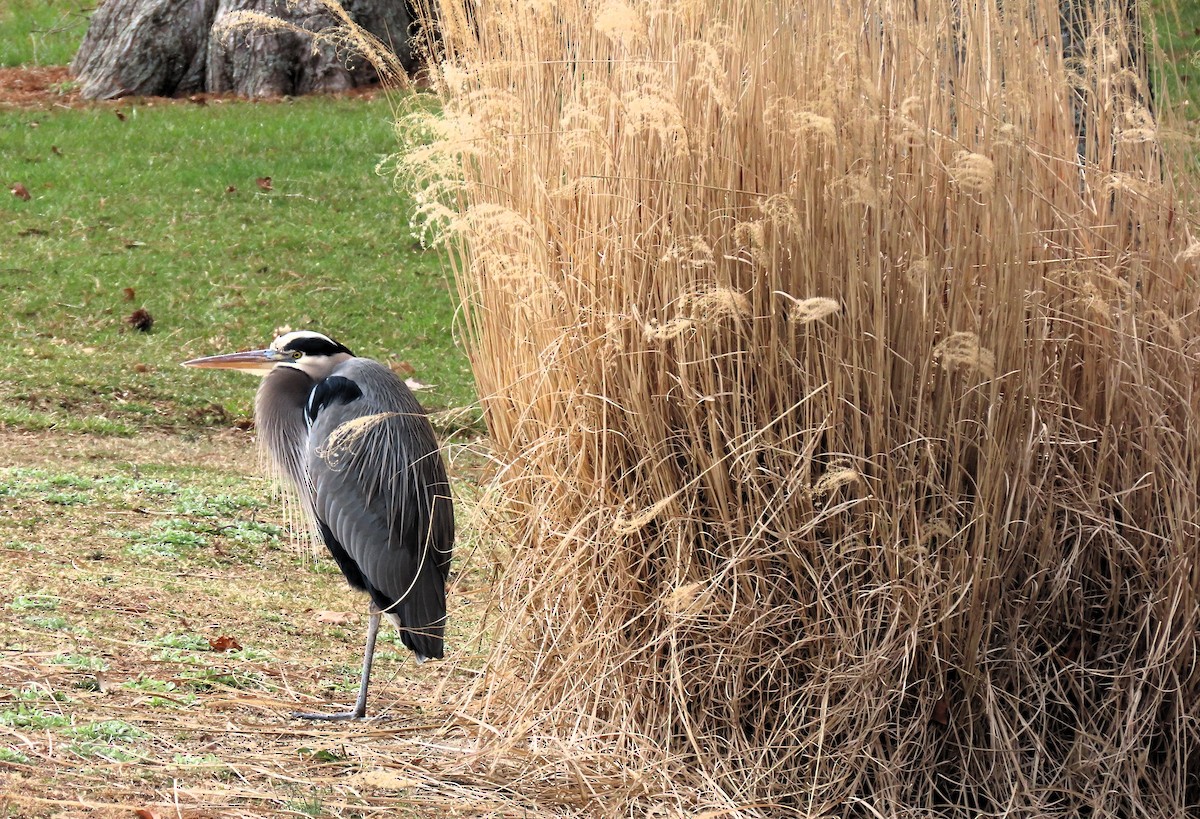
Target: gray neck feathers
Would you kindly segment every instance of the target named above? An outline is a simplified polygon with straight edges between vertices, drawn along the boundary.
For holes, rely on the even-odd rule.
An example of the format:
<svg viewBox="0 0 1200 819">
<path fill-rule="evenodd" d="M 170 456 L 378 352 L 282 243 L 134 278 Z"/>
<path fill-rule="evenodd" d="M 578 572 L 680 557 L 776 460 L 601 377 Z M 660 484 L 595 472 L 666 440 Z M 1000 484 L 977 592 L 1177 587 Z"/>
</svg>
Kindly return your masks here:
<svg viewBox="0 0 1200 819">
<path fill-rule="evenodd" d="M 276 367 L 263 379 L 256 396 L 255 414 L 260 447 L 265 450 L 276 477 L 282 479 L 285 489 L 294 491 L 311 520 L 313 511 L 312 492 L 306 469 L 305 455 L 308 432 L 304 411 L 308 395 L 314 384 L 313 380 L 302 371 L 291 367 Z"/>
</svg>

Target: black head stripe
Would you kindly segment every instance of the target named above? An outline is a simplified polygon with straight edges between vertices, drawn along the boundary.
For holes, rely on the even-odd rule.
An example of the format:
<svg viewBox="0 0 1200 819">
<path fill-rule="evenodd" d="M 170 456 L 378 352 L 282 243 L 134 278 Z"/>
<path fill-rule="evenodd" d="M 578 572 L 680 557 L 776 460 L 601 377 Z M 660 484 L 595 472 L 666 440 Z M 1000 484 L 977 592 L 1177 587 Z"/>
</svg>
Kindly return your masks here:
<svg viewBox="0 0 1200 819">
<path fill-rule="evenodd" d="M 313 423 L 324 408 L 339 402 L 348 403 L 362 397 L 362 392 L 356 383 L 349 379 L 339 376 L 329 376 L 316 385 L 310 393 L 306 407 L 306 413 L 309 426 Z"/>
<path fill-rule="evenodd" d="M 286 351 L 298 351 L 308 355 L 334 355 L 340 353 L 354 355 L 349 349 L 343 345 L 330 339 L 319 336 L 300 336 L 288 342 L 282 349 Z"/>
</svg>

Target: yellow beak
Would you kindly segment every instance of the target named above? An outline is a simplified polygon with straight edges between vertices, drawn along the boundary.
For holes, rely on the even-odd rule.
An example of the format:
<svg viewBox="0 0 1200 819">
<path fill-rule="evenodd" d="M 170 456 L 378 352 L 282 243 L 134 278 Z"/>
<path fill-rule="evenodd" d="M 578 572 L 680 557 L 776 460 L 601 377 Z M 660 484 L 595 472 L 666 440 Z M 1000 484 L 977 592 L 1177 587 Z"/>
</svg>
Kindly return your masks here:
<svg viewBox="0 0 1200 819">
<path fill-rule="evenodd" d="M 292 358 L 289 354 L 271 349 L 263 349 L 197 358 L 183 362 L 182 366 L 199 368 L 228 369 L 236 370 L 262 376 L 270 372 L 276 364 Z"/>
</svg>

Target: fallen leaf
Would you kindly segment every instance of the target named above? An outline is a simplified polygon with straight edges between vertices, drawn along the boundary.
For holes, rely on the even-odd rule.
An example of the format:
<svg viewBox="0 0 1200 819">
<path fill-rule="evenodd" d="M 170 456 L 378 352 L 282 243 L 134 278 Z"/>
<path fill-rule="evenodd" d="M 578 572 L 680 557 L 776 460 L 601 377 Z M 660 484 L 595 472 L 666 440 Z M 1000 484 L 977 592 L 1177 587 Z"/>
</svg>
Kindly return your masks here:
<svg viewBox="0 0 1200 819">
<path fill-rule="evenodd" d="M 36 129 L 36 128 L 40 127 L 40 122 L 36 121 L 31 121 L 28 123 L 28 127 Z"/>
<path fill-rule="evenodd" d="M 154 320 L 150 313 L 143 308 L 138 308 L 124 320 L 125 322 L 138 331 L 149 333 L 153 325 Z"/>
<path fill-rule="evenodd" d="M 31 195 L 28 190 L 23 184 L 18 182 L 11 185 L 10 190 L 13 195 L 25 201 L 29 201 L 31 199 Z"/>
<path fill-rule="evenodd" d="M 403 375 L 409 375 L 415 373 L 415 367 L 407 361 L 389 361 L 389 368 L 395 373 Z"/>
<path fill-rule="evenodd" d="M 342 625 L 354 622 L 357 618 L 356 614 L 352 612 L 342 612 L 326 610 L 318 610 L 314 612 L 314 620 L 319 623 L 338 625 Z"/>
<path fill-rule="evenodd" d="M 55 145 L 52 145 L 51 148 L 52 153 L 57 156 L 62 156 L 63 153 L 59 147 Z"/>
<path fill-rule="evenodd" d="M 222 652 L 233 650 L 235 651 L 243 649 L 236 638 L 226 635 L 219 636 L 208 640 L 211 651 Z"/>
<path fill-rule="evenodd" d="M 944 696 L 935 703 L 931 716 L 931 720 L 936 723 L 943 726 L 948 726 L 950 719 L 950 713 L 948 703 Z"/>
<path fill-rule="evenodd" d="M 404 380 L 407 387 L 414 392 L 424 390 L 431 389 L 433 385 L 423 383 L 411 378 Z"/>
<path fill-rule="evenodd" d="M 151 372 L 151 366 L 139 362 L 134 365 L 134 370 L 139 373 L 147 373 Z"/>
<path fill-rule="evenodd" d="M 122 290 L 124 301 L 134 301 L 136 294 L 135 289 L 132 287 L 126 287 Z"/>
<path fill-rule="evenodd" d="M 236 193 L 237 189 L 234 185 L 228 185 L 225 190 L 226 194 L 231 194 Z"/>
<path fill-rule="evenodd" d="M 269 191 L 273 190 L 272 178 L 269 176 L 256 178 L 256 182 L 259 188 L 264 191 Z"/>
<path fill-rule="evenodd" d="M 115 109 L 114 112 L 117 118 L 121 121 L 126 121 L 126 116 L 120 109 Z"/>
<path fill-rule="evenodd" d="M 124 240 L 123 244 L 125 248 L 130 249 L 145 246 L 145 243 L 137 240 Z"/>
<path fill-rule="evenodd" d="M 48 231 L 40 228 L 28 228 L 18 232 L 18 236 L 24 237 L 27 236 L 43 236 L 48 235 Z"/>
<path fill-rule="evenodd" d="M 161 819 L 160 814 L 153 810 L 148 808 L 139 808 L 134 811 L 134 816 L 138 819 Z"/>
</svg>

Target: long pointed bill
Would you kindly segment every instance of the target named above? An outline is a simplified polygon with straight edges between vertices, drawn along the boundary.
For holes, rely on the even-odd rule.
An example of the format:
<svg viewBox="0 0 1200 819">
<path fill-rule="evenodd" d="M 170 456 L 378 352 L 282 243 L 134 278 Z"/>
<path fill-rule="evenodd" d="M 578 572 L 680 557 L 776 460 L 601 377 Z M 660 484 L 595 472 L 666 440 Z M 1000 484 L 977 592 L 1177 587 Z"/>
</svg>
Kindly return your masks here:
<svg viewBox="0 0 1200 819">
<path fill-rule="evenodd" d="M 270 372 L 277 363 L 292 358 L 287 353 L 271 349 L 240 352 L 199 358 L 183 362 L 182 366 L 200 368 L 227 369 L 237 370 L 258 375 L 265 375 Z"/>
</svg>

